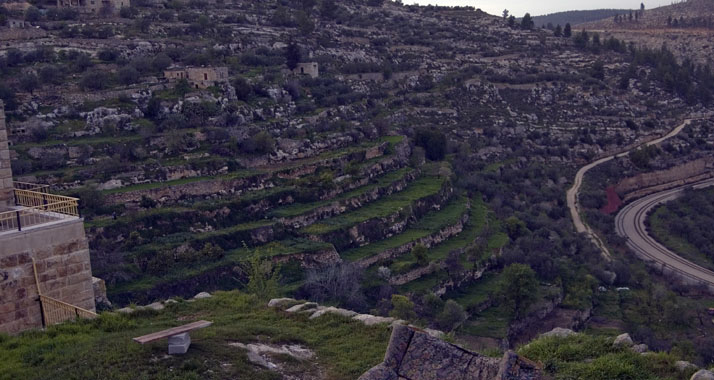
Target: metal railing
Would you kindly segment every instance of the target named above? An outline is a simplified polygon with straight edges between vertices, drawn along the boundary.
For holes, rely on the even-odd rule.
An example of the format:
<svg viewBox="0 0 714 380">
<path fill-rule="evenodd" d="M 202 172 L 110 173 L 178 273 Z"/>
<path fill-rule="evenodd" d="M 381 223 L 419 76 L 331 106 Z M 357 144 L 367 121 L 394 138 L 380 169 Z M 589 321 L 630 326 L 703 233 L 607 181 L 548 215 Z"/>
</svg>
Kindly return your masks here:
<svg viewBox="0 0 714 380">
<path fill-rule="evenodd" d="M 63 219 L 67 219 L 79 217 L 78 199 L 76 198 L 50 194 L 48 186 L 31 184 L 27 183 L 15 182 L 14 196 L 16 206 L 21 206 L 14 210 L 0 212 L 0 232 L 15 230 L 22 231 L 23 227 L 33 226 Z"/>
<path fill-rule="evenodd" d="M 42 306 L 42 310 L 44 325 L 48 326 L 61 323 L 68 321 L 73 321 L 79 318 L 90 319 L 95 319 L 98 315 L 93 312 L 67 303 L 44 295 L 39 295 Z"/>
<path fill-rule="evenodd" d="M 49 193 L 49 185 L 37 184 L 24 182 L 20 182 L 14 181 L 13 184 L 14 189 L 22 190 L 26 190 L 44 193 Z"/>
<path fill-rule="evenodd" d="M 40 285 L 36 262 L 35 258 L 32 258 L 33 272 L 37 291 L 39 298 L 43 324 L 44 327 L 68 321 L 73 321 L 79 318 L 92 319 L 99 317 L 96 313 L 47 296 L 43 295 L 41 290 Z"/>
</svg>

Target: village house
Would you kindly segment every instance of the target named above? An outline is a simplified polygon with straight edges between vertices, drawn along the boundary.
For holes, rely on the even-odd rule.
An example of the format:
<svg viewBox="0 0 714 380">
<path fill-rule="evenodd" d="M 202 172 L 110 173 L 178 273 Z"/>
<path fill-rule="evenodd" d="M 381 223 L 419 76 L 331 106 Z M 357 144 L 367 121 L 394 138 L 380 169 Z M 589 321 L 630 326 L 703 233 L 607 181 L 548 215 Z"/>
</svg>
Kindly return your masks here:
<svg viewBox="0 0 714 380">
<path fill-rule="evenodd" d="M 7 26 L 12 29 L 22 29 L 30 27 L 31 25 L 27 22 L 23 20 L 19 19 L 7 19 Z"/>
<path fill-rule="evenodd" d="M 292 70 L 292 74 L 299 75 L 307 75 L 313 78 L 317 78 L 319 75 L 319 68 L 317 62 L 306 62 L 302 63 L 298 63 L 297 67 Z"/>
<path fill-rule="evenodd" d="M 173 67 L 164 71 L 164 77 L 170 81 L 175 81 L 185 79 L 196 89 L 204 89 L 222 83 L 227 83 L 229 79 L 228 71 L 228 67 Z"/>
</svg>

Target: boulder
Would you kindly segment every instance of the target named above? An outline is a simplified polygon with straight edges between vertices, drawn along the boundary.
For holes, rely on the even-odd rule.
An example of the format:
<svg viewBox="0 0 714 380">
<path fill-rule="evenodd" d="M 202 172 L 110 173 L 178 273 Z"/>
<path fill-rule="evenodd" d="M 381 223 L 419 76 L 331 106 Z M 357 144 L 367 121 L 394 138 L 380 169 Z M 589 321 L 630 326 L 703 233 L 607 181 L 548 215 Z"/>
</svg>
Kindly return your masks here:
<svg viewBox="0 0 714 380">
<path fill-rule="evenodd" d="M 691 380 L 714 380 L 714 373 L 710 371 L 702 369 L 695 373 L 690 379 Z"/>
<path fill-rule="evenodd" d="M 295 305 L 285 310 L 285 311 L 290 313 L 294 313 L 306 310 L 315 309 L 319 308 L 317 304 L 312 302 L 306 302 L 308 303 L 304 303 L 296 305 Z"/>
<path fill-rule="evenodd" d="M 541 334 L 542 337 L 550 337 L 552 336 L 560 338 L 565 338 L 576 334 L 573 330 L 559 327 L 557 327 L 552 330 L 548 332 Z"/>
<path fill-rule="evenodd" d="M 631 350 L 636 353 L 640 353 L 640 354 L 644 353 L 648 351 L 648 346 L 645 344 L 639 344 L 631 347 Z"/>
<path fill-rule="evenodd" d="M 686 372 L 692 370 L 696 370 L 700 367 L 690 362 L 686 361 L 677 361 L 674 363 L 675 369 L 676 367 L 678 371 L 682 372 Z"/>
<path fill-rule="evenodd" d="M 435 338 L 442 339 L 444 339 L 446 335 L 447 334 L 442 331 L 433 329 L 425 328 L 424 331 L 425 332 L 431 336 Z"/>
<path fill-rule="evenodd" d="M 384 317 L 376 316 L 368 314 L 358 314 L 353 317 L 354 320 L 357 320 L 368 326 L 385 323 L 387 324 L 391 323 L 396 319 L 389 317 Z"/>
<path fill-rule="evenodd" d="M 212 297 L 210 293 L 205 292 L 201 292 L 197 294 L 192 298 L 197 300 L 200 299 L 204 299 Z"/>
<path fill-rule="evenodd" d="M 398 325 L 393 327 L 392 334 L 385 356 L 384 361 L 361 376 L 359 380 L 437 379 L 442 380 L 542 380 L 541 369 L 537 364 L 517 355 L 514 351 L 507 352 L 501 359 L 486 357 L 433 337 L 421 330 L 408 326 Z"/>
<path fill-rule="evenodd" d="M 339 315 L 345 317 L 350 318 L 356 315 L 357 313 L 349 310 L 332 307 L 328 307 L 317 310 L 308 319 L 313 319 L 329 313 Z"/>
<path fill-rule="evenodd" d="M 160 302 L 155 302 L 151 304 L 145 306 L 145 308 L 150 309 L 156 311 L 160 311 L 164 309 L 165 308 L 163 304 Z"/>
<path fill-rule="evenodd" d="M 126 307 L 122 308 L 115 311 L 122 314 L 130 314 L 134 312 L 134 309 L 130 307 Z"/>
<path fill-rule="evenodd" d="M 297 301 L 291 298 L 277 298 L 275 299 L 271 299 L 268 303 L 268 307 L 272 307 L 283 308 L 283 307 L 292 303 L 297 302 Z"/>
<path fill-rule="evenodd" d="M 624 333 L 616 337 L 613 343 L 614 346 L 619 347 L 630 347 L 633 345 L 633 341 L 628 333 Z"/>
</svg>

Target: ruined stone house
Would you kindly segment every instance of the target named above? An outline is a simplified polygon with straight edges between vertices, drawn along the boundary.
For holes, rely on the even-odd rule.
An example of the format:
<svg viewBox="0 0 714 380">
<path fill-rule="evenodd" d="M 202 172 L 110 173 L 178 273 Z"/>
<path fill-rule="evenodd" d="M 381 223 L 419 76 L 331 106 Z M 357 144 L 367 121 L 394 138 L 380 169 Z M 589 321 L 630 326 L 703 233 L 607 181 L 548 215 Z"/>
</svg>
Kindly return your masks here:
<svg viewBox="0 0 714 380">
<path fill-rule="evenodd" d="M 57 0 L 57 8 L 76 8 L 81 13 L 86 14 L 109 15 L 118 15 L 122 7 L 130 7 L 130 0 Z"/>
<path fill-rule="evenodd" d="M 227 83 L 229 79 L 228 68 L 226 67 L 173 67 L 164 71 L 164 77 L 170 81 L 175 81 L 185 79 L 196 89 L 203 89 L 223 83 Z"/>
<path fill-rule="evenodd" d="M 27 28 L 31 26 L 30 23 L 20 19 L 7 19 L 7 26 L 11 29 L 22 29 Z"/>
<path fill-rule="evenodd" d="M 78 214 L 77 199 L 50 194 L 48 186 L 14 182 L 10 165 L 10 152 L 3 108 L 0 101 L 0 333 L 15 333 L 81 317 L 95 317 L 95 298 L 88 243 L 84 230 L 83 221 Z"/>
<path fill-rule="evenodd" d="M 292 74 L 299 75 L 307 75 L 311 77 L 311 78 L 315 78 L 319 77 L 319 67 L 317 62 L 305 62 L 303 63 L 298 63 L 297 67 L 292 70 Z"/>
</svg>

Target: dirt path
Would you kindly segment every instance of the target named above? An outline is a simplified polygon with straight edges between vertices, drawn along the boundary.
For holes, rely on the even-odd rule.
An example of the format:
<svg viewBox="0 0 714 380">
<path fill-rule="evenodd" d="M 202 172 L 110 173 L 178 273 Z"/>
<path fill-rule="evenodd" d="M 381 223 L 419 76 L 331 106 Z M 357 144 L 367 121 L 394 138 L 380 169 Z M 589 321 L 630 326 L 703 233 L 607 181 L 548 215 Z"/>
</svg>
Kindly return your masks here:
<svg viewBox="0 0 714 380">
<path fill-rule="evenodd" d="M 657 145 L 668 139 L 677 135 L 696 118 L 691 119 L 687 119 L 681 124 L 664 136 L 655 139 L 637 146 L 627 151 L 602 158 L 580 168 L 576 174 L 573 185 L 567 192 L 566 196 L 569 209 L 575 228 L 578 233 L 585 233 L 600 250 L 604 258 L 609 261 L 611 260 L 611 255 L 604 242 L 582 219 L 578 200 L 578 196 L 583 180 L 585 174 L 594 167 L 614 159 L 628 155 L 633 151 L 641 147 L 646 146 Z"/>
</svg>

